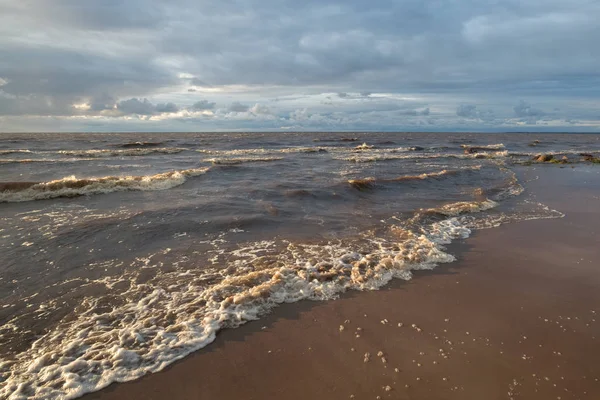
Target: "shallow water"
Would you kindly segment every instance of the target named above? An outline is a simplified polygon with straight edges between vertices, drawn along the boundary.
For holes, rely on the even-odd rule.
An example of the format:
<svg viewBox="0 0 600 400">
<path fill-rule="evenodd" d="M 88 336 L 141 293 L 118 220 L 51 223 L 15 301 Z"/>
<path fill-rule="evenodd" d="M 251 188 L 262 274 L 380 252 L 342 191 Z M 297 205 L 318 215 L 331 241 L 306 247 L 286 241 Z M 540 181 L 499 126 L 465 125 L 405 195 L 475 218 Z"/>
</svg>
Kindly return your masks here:
<svg viewBox="0 0 600 400">
<path fill-rule="evenodd" d="M 160 369 L 212 341 L 219 330 L 256 319 L 281 302 L 332 299 L 345 290 L 370 290 L 379 288 L 393 278 L 410 279 L 411 270 L 429 268 L 455 259 L 443 247 L 453 240 L 467 237 L 473 230 L 526 219 L 560 217 L 561 213 L 529 199 L 525 183 L 517 180 L 516 165 L 539 153 L 552 153 L 581 163 L 580 153 L 600 153 L 599 135 L 364 133 L 222 133 L 200 134 L 163 133 L 159 134 L 68 134 L 4 135 L 0 145 L 0 316 L 0 397 L 12 398 L 72 398 L 117 381 L 126 381 Z"/>
</svg>

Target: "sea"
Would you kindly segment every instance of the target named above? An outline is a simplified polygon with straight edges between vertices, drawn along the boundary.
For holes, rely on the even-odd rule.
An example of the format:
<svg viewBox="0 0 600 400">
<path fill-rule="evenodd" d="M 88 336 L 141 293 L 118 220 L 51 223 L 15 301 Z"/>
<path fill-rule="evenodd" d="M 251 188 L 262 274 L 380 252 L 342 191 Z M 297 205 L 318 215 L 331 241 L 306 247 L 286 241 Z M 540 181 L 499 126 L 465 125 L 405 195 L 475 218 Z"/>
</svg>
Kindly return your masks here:
<svg viewBox="0 0 600 400">
<path fill-rule="evenodd" d="M 303 300 L 332 301 L 346 291 L 378 290 L 393 279 L 411 280 L 412 271 L 440 267 L 457 259 L 447 245 L 465 239 L 475 231 L 531 219 L 560 218 L 563 214 L 540 203 L 529 193 L 522 172 L 534 168 L 583 168 L 590 156 L 600 155 L 600 134 L 367 133 L 67 133 L 1 134 L 0 138 L 0 399 L 71 399 L 118 382 L 129 381 L 159 370 L 212 342 L 220 330 L 257 320 L 280 304 Z M 530 161 L 538 154 L 552 155 L 554 161 L 541 164 Z"/>
</svg>

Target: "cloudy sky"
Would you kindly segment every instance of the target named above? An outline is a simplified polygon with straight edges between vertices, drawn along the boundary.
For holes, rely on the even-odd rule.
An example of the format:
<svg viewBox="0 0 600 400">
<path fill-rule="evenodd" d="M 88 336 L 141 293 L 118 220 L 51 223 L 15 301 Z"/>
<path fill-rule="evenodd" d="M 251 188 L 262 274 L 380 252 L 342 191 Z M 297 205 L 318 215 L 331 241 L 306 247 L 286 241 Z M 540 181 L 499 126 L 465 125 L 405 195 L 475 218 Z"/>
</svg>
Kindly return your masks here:
<svg viewBox="0 0 600 400">
<path fill-rule="evenodd" d="M 139 131 L 302 130 L 408 130 L 429 131 L 452 130 L 510 131 L 543 130 L 600 131 L 600 1 L 591 0 L 132 0 L 0 0 L 0 131 Z"/>
</svg>

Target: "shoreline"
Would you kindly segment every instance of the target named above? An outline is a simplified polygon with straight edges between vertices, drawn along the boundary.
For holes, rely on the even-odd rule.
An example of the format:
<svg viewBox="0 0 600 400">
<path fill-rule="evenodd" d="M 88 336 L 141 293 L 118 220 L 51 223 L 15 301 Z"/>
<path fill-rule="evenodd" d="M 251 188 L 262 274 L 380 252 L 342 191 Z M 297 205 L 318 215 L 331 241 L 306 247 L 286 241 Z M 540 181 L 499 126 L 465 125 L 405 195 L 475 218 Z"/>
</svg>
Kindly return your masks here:
<svg viewBox="0 0 600 400">
<path fill-rule="evenodd" d="M 361 398 L 460 399 L 470 398 L 511 399 L 600 398 L 600 368 L 593 363 L 600 354 L 600 305 L 600 281 L 596 227 L 600 226 L 598 172 L 591 168 L 589 176 L 577 169 L 577 179 L 573 179 L 572 170 L 544 166 L 520 170 L 528 187 L 541 202 L 566 213 L 566 218 L 520 222 L 476 232 L 468 239 L 449 246 L 450 253 L 458 256 L 458 261 L 438 266 L 434 271 L 415 271 L 412 281 L 395 280 L 377 292 L 346 292 L 337 300 L 325 302 L 304 301 L 280 306 L 267 316 L 238 328 L 221 331 L 213 343 L 158 372 L 134 381 L 110 386 L 98 392 L 85 395 L 83 399 L 164 398 L 191 399 L 304 399 L 308 397 L 335 399 Z M 382 350 L 386 363 L 376 354 Z M 370 353 L 369 361 L 364 363 L 365 353 Z"/>
</svg>

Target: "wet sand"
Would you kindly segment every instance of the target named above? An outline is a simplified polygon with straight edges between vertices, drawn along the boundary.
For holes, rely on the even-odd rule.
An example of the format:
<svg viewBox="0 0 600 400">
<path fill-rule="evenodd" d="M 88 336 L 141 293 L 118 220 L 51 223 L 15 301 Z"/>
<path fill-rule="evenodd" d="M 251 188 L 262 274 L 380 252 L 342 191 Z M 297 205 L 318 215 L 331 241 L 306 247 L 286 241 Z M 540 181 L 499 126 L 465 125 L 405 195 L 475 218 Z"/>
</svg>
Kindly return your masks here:
<svg viewBox="0 0 600 400">
<path fill-rule="evenodd" d="M 412 282 L 395 281 L 380 291 L 345 294 L 335 302 L 303 302 L 281 306 L 269 316 L 236 329 L 221 332 L 213 344 L 160 372 L 129 383 L 112 385 L 102 391 L 85 396 L 85 400 L 98 399 L 378 399 L 600 399 L 600 179 L 600 168 L 582 170 L 549 166 L 540 166 L 519 171 L 523 180 L 537 179 L 524 184 L 542 202 L 567 214 L 561 219 L 528 221 L 476 232 L 472 237 L 450 249 L 460 260 L 429 271 L 416 272 Z"/>
</svg>

